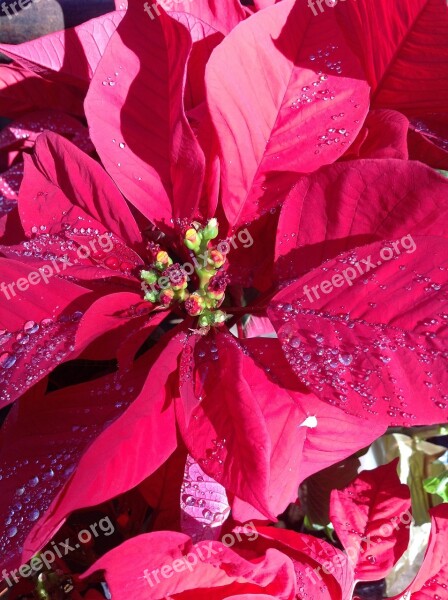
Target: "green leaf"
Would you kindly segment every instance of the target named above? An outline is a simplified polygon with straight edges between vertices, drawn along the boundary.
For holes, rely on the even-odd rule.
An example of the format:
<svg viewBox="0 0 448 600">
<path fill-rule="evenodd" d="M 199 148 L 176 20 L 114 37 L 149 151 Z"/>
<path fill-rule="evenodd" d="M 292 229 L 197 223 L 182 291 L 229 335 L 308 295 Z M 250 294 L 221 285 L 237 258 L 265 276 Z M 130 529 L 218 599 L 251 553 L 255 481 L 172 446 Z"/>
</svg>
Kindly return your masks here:
<svg viewBox="0 0 448 600">
<path fill-rule="evenodd" d="M 446 473 L 427 479 L 423 482 L 424 488 L 428 493 L 435 494 L 442 498 L 444 502 L 448 502 L 448 471 Z"/>
</svg>

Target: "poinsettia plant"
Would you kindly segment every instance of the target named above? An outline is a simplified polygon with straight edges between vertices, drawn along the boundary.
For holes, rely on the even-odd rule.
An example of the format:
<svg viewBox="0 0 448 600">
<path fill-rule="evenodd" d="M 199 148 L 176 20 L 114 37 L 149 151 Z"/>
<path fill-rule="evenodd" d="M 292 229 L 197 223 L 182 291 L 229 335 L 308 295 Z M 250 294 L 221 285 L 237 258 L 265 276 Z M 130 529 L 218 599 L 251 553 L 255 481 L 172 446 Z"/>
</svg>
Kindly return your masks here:
<svg viewBox="0 0 448 600">
<path fill-rule="evenodd" d="M 4 186 L 0 214 L 0 400 L 2 413 L 0 486 L 2 578 L 8 598 L 181 598 L 294 598 L 349 599 L 382 592 L 383 582 L 408 548 L 413 520 L 409 487 L 398 478 L 396 461 L 359 473 L 359 457 L 390 428 L 398 431 L 448 422 L 447 330 L 448 326 L 447 124 L 448 12 L 442 0 L 409 0 L 392 8 L 387 1 L 349 0 L 315 14 L 305 1 L 256 2 L 248 7 L 236 1 L 130 2 L 109 14 L 75 28 L 16 46 L 0 45 L 13 62 L 0 68 L 0 113 L 15 119 L 0 134 Z M 404 594 L 411 598 L 446 597 L 446 503 L 431 509 L 432 530 L 422 567 Z"/>
</svg>

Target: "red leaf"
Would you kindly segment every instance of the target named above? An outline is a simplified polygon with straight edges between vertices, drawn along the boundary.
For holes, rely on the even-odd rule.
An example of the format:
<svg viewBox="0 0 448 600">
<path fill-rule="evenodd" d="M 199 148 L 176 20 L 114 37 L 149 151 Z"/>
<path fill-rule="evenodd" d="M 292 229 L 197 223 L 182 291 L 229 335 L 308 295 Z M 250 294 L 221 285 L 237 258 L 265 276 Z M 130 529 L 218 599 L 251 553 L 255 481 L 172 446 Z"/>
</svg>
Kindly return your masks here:
<svg viewBox="0 0 448 600">
<path fill-rule="evenodd" d="M 132 247 L 138 247 L 142 240 L 141 234 L 128 206 L 113 182 L 98 163 L 61 136 L 51 133 L 46 133 L 39 136 L 35 146 L 34 163 L 45 179 L 42 184 L 36 185 L 36 176 L 30 177 L 26 183 L 27 187 L 21 192 L 24 200 L 20 208 L 25 227 L 31 223 L 35 226 L 48 225 L 47 231 L 61 226 L 60 222 L 49 223 L 45 211 L 59 211 L 59 222 L 64 217 L 63 210 L 70 213 L 73 205 L 80 208 L 97 222 L 100 227 L 117 235 Z M 34 204 L 30 207 L 26 201 L 26 193 L 30 198 L 33 185 L 41 195 L 51 193 L 52 202 L 46 199 Z M 66 206 L 60 206 L 62 201 Z"/>
<path fill-rule="evenodd" d="M 444 308 L 448 267 L 446 241 L 439 237 L 410 238 L 406 236 L 407 253 L 401 253 L 394 262 L 389 250 L 385 260 L 377 262 L 384 248 L 392 249 L 391 242 L 378 243 L 358 248 L 327 263 L 285 288 L 277 295 L 269 313 L 283 345 L 283 349 L 296 375 L 320 397 L 350 414 L 361 416 L 374 415 L 378 421 L 399 426 L 440 423 L 448 420 L 446 396 L 447 376 L 445 367 L 447 326 Z M 327 293 L 317 291 L 322 282 L 338 275 L 337 286 L 324 286 Z M 364 274 L 357 277 L 356 264 L 365 266 Z M 310 295 L 314 283 L 319 297 L 316 301 Z M 349 285 L 342 272 L 354 276 Z"/>
<path fill-rule="evenodd" d="M 339 158 L 356 136 L 368 107 L 368 85 L 361 80 L 361 67 L 347 46 L 340 31 L 327 10 L 318 20 L 314 18 L 305 3 L 285 0 L 252 16 L 233 30 L 213 52 L 206 69 L 206 77 L 208 104 L 221 146 L 224 209 L 229 222 L 233 225 L 251 220 L 281 202 L 290 184 L 289 172 L 310 172 Z M 343 130 L 342 134 L 328 134 L 336 128 Z"/>
<path fill-rule="evenodd" d="M 387 0 L 379 0 L 373 3 L 368 0 L 357 0 L 357 2 L 340 2 L 336 12 L 338 20 L 344 29 L 348 43 L 362 60 L 367 77 L 373 91 L 373 104 L 375 108 L 391 108 L 402 112 L 407 115 L 423 116 L 425 114 L 438 112 L 447 114 L 448 105 L 448 88 L 440 83 L 445 80 L 448 66 L 448 38 L 446 34 L 448 23 L 448 13 L 444 1 L 434 0 L 404 0 L 398 4 L 392 4 Z"/>
<path fill-rule="evenodd" d="M 411 505 L 409 488 L 400 482 L 397 473 L 397 459 L 388 464 L 369 471 L 364 471 L 348 486 L 342 490 L 332 490 L 330 504 L 330 517 L 338 536 L 355 567 L 355 576 L 357 580 L 371 581 L 381 579 L 386 576 L 407 548 L 409 541 L 409 528 L 412 517 L 410 510 Z"/>
<path fill-rule="evenodd" d="M 15 64 L 7 65 L 1 64 L 0 69 L 0 113 L 6 117 L 13 118 L 23 113 L 40 109 L 56 109 L 75 115 L 83 116 L 83 94 L 77 89 L 67 85 L 48 81 Z"/>
<path fill-rule="evenodd" d="M 0 401 L 5 405 L 10 403 L 43 378 L 65 359 L 74 357 L 82 349 L 75 347 L 74 336 L 83 312 L 96 296 L 86 288 L 56 278 L 44 280 L 42 273 L 37 286 L 29 283 L 30 273 L 36 272 L 33 268 L 13 260 L 0 258 L 0 262 L 2 277 L 0 303 Z M 22 290 L 18 289 L 19 284 Z"/>
<path fill-rule="evenodd" d="M 112 35 L 123 17 L 123 12 L 112 12 L 93 19 L 73 28 L 68 28 L 18 45 L 0 44 L 0 50 L 26 69 L 48 79 L 75 86 L 85 91 Z"/>
<path fill-rule="evenodd" d="M 344 251 L 382 239 L 396 239 L 406 235 L 431 235 L 448 237 L 448 223 L 444 213 L 448 205 L 448 182 L 431 169 L 419 163 L 400 160 L 357 160 L 328 166 L 314 174 L 301 178 L 282 206 L 276 242 L 276 275 L 283 282 L 300 276 Z"/>
<path fill-rule="evenodd" d="M 163 350 L 158 346 L 152 353 L 144 355 L 126 375 L 126 383 L 118 379 L 116 384 L 125 398 L 128 392 L 133 400 L 128 409 L 101 434 L 93 442 L 82 457 L 72 478 L 66 485 L 63 491 L 54 501 L 42 519 L 27 538 L 25 560 L 50 539 L 67 516 L 76 510 L 99 504 L 135 487 L 157 470 L 176 449 L 176 430 L 172 398 L 175 393 L 172 378 L 176 378 L 178 356 L 183 343 L 183 335 L 168 339 Z M 76 393 L 76 388 L 70 388 L 68 394 Z"/>
<path fill-rule="evenodd" d="M 30 534 L 37 523 L 44 522 L 55 498 L 64 496 L 64 486 L 68 485 L 67 492 L 69 501 L 71 491 L 70 480 L 79 469 L 87 469 L 86 478 L 91 477 L 86 489 L 77 488 L 73 496 L 78 497 L 78 506 L 89 507 L 102 492 L 96 485 L 107 472 L 103 470 L 104 464 L 96 473 L 93 461 L 88 461 L 89 446 L 118 417 L 123 414 L 133 399 L 140 395 L 147 373 L 147 364 L 143 359 L 138 367 L 129 373 L 108 375 L 94 381 L 70 387 L 44 396 L 45 387 L 34 390 L 20 399 L 11 410 L 1 432 L 1 457 L 2 493 L 0 497 L 0 509 L 3 516 L 0 531 L 0 546 L 2 550 L 2 566 L 9 570 L 25 562 L 45 544 L 44 539 L 29 542 Z M 66 514 L 62 512 L 56 515 L 52 526 L 45 530 L 43 536 L 47 533 L 51 536 L 61 524 Z M 115 443 L 111 448 L 112 456 L 115 450 Z"/>
<path fill-rule="evenodd" d="M 175 596 L 181 600 L 191 598 L 190 592 L 198 599 L 212 598 L 218 600 L 232 596 L 239 591 L 264 592 L 275 594 L 275 598 L 282 600 L 292 600 L 295 595 L 295 581 L 293 565 L 287 556 L 276 550 L 268 549 L 264 555 L 258 556 L 253 560 L 245 558 L 232 549 L 219 542 L 201 542 L 193 545 L 188 537 L 180 533 L 163 531 L 142 535 L 127 541 L 98 560 L 82 577 L 85 577 L 99 570 L 105 570 L 107 582 L 114 600 L 146 600 L 149 596 L 155 600 Z M 160 569 L 166 565 L 171 568 L 165 570 L 169 577 L 160 577 Z M 122 561 L 125 554 L 127 561 Z"/>
<path fill-rule="evenodd" d="M 163 13 L 153 21 L 142 11 L 142 5 L 138 2 L 130 6 L 116 33 L 111 39 L 94 75 L 85 104 L 86 113 L 93 142 L 106 168 L 127 198 L 148 218 L 162 227 L 170 228 L 172 216 L 193 216 L 197 209 L 204 172 L 204 157 L 183 112 L 183 98 L 186 63 L 191 47 L 191 37 L 183 26 Z"/>
</svg>

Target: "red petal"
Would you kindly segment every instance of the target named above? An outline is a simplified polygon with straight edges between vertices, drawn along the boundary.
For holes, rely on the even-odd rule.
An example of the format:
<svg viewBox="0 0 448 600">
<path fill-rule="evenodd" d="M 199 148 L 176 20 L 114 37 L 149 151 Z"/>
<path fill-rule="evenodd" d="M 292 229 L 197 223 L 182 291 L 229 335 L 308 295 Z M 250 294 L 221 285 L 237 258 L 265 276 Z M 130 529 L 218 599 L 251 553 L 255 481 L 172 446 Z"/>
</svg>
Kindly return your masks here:
<svg viewBox="0 0 448 600">
<path fill-rule="evenodd" d="M 366 74 L 373 91 L 373 104 L 375 108 L 391 108 L 409 115 L 421 116 L 428 113 L 447 113 L 448 101 L 448 88 L 440 83 L 445 80 L 448 66 L 448 37 L 446 33 L 448 25 L 448 14 L 445 3 L 438 0 L 404 0 L 398 4 L 393 5 L 387 0 L 382 0 L 372 3 L 368 0 L 359 0 L 355 2 L 340 2 L 336 12 L 347 38 L 353 49 L 363 62 Z"/>
<path fill-rule="evenodd" d="M 409 122 L 407 118 L 399 112 L 390 110 L 372 110 L 368 114 L 363 127 L 359 133 L 358 137 L 349 149 L 345 156 L 347 158 L 360 158 L 379 159 L 392 158 L 406 160 L 408 159 L 408 154 L 407 139 L 409 126 Z"/>
<path fill-rule="evenodd" d="M 359 160 L 331 165 L 314 174 L 302 178 L 283 204 L 279 220 L 276 244 L 277 276 L 283 281 L 298 277 L 338 254 L 353 248 L 381 239 L 396 239 L 406 235 L 431 235 L 448 237 L 448 222 L 443 208 L 448 206 L 448 182 L 433 170 L 419 163 L 394 160 Z"/>
<path fill-rule="evenodd" d="M 311 172 L 341 156 L 356 136 L 368 107 L 368 85 L 361 80 L 362 69 L 347 46 L 329 11 L 314 19 L 305 3 L 285 1 L 257 13 L 235 28 L 213 52 L 206 69 L 207 96 L 212 117 L 221 145 L 224 208 L 229 222 L 233 225 L 251 220 L 281 202 L 291 182 L 289 172 Z M 335 128 L 344 128 L 344 134 L 328 133 Z M 344 77 L 340 76 L 339 59 Z"/>
<path fill-rule="evenodd" d="M 207 474 L 266 515 L 275 518 L 268 507 L 267 492 L 269 473 L 270 442 L 258 395 L 264 393 L 261 377 L 258 382 L 259 390 L 255 394 L 254 374 L 248 371 L 257 369 L 246 360 L 241 348 L 230 336 L 219 334 L 212 338 L 191 338 L 183 353 L 181 367 L 181 390 L 182 404 L 177 405 L 178 421 L 186 444 L 191 454 Z M 237 418 L 239 425 L 237 429 L 233 424 Z M 217 390 L 219 390 L 219 401 L 217 401 Z"/>
<path fill-rule="evenodd" d="M 448 170 L 448 124 L 445 115 L 437 115 L 435 116 L 425 117 L 424 120 L 418 119 L 411 121 L 411 128 L 409 132 L 409 151 L 411 159 L 420 160 L 436 169 Z"/>
<path fill-rule="evenodd" d="M 185 90 L 185 109 L 187 112 L 204 102 L 206 97 L 205 80 L 204 82 L 206 65 L 214 48 L 222 41 L 224 37 L 222 33 L 203 20 L 191 14 L 184 12 L 169 12 L 170 16 L 186 27 L 190 33 L 193 43 L 188 62 L 187 76 Z M 211 131 L 208 135 L 212 136 L 214 135 Z"/>
<path fill-rule="evenodd" d="M 448 420 L 447 375 L 445 367 L 447 326 L 445 313 L 448 264 L 447 242 L 441 237 L 405 238 L 408 251 L 393 261 L 389 251 L 379 267 L 377 262 L 384 248 L 392 249 L 392 242 L 365 246 L 328 262 L 322 267 L 283 289 L 277 296 L 269 311 L 290 364 L 300 379 L 320 397 L 350 414 L 361 416 L 374 415 L 377 420 L 384 423 L 409 426 L 444 422 Z M 330 286 L 324 285 L 327 295 L 315 287 L 320 299 L 313 300 L 311 289 L 327 280 Z M 355 264 L 365 267 L 364 274 L 356 277 Z M 342 273 L 354 276 L 350 286 Z M 338 286 L 334 288 L 330 281 L 336 274 Z M 407 243 L 413 240 L 413 249 Z"/>
<path fill-rule="evenodd" d="M 2 129 L 0 133 L 0 150 L 8 149 L 15 150 L 32 147 L 36 140 L 37 136 L 46 130 L 56 132 L 70 140 L 79 148 L 87 153 L 93 152 L 93 146 L 89 138 L 87 129 L 75 118 L 61 112 L 43 110 L 26 114 L 19 119 L 11 123 Z"/>
<path fill-rule="evenodd" d="M 139 360 L 135 367 L 127 373 L 124 382 L 118 377 L 116 384 L 123 398 L 132 393 L 133 401 L 129 408 L 96 439 L 83 455 L 72 478 L 27 539 L 26 550 L 27 558 L 48 541 L 70 513 L 83 508 L 99 504 L 135 487 L 158 469 L 176 449 L 176 428 L 172 401 L 171 378 L 176 375 L 178 356 L 183 343 L 181 335 L 169 340 L 162 352 L 160 348 Z M 148 360 L 153 361 L 148 372 Z M 70 393 L 76 393 L 76 388 L 70 388 Z"/>
<path fill-rule="evenodd" d="M 287 450 L 285 436 L 276 437 L 276 452 L 283 449 L 285 455 L 290 457 L 293 453 L 299 455 L 299 471 L 298 478 L 290 491 L 297 490 L 299 484 L 311 475 L 347 458 L 379 438 L 386 431 L 386 425 L 376 422 L 370 422 L 367 431 L 365 420 L 346 414 L 341 410 L 322 401 L 318 397 L 297 385 L 297 381 L 290 367 L 281 352 L 280 344 L 277 339 L 252 339 L 244 341 L 243 345 L 279 386 L 283 391 L 276 393 L 276 398 L 282 393 L 287 393 L 291 399 L 302 410 L 298 425 L 304 433 L 303 447 Z M 284 474 L 287 469 L 287 464 L 282 468 L 271 459 L 271 482 L 273 496 L 285 487 Z M 272 482 L 272 471 L 276 467 L 276 480 Z"/>
<path fill-rule="evenodd" d="M 122 12 L 112 12 L 83 23 L 79 26 L 52 33 L 18 45 L 0 44 L 0 50 L 23 67 L 47 79 L 64 83 L 78 87 L 85 91 L 102 56 L 111 36 L 124 16 Z"/>
<path fill-rule="evenodd" d="M 48 81 L 17 65 L 0 65 L 0 112 L 3 116 L 13 118 L 22 113 L 39 109 L 54 109 L 81 116 L 84 114 L 83 105 L 83 94 L 78 90 L 66 85 Z"/>
<path fill-rule="evenodd" d="M 238 0 L 227 0 L 223 1 L 215 0 L 185 0 L 180 4 L 180 9 L 197 17 L 218 31 L 226 35 L 245 18 L 245 13 L 243 8 Z"/>
<path fill-rule="evenodd" d="M 0 174 L 0 217 L 4 219 L 4 223 L 6 226 L 6 216 L 16 209 L 18 193 L 23 175 L 23 165 L 20 163 L 11 167 L 6 171 Z M 0 237 L 2 237 L 5 231 L 0 229 Z"/>
<path fill-rule="evenodd" d="M 240 591 L 271 592 L 280 600 L 292 600 L 295 596 L 295 582 L 293 566 L 288 557 L 276 550 L 268 549 L 265 555 L 252 560 L 245 559 L 232 549 L 218 542 L 203 542 L 193 545 L 188 537 L 179 533 L 163 531 L 139 536 L 127 541 L 101 558 L 85 573 L 83 578 L 98 570 L 105 570 L 107 582 L 114 600 L 146 600 L 150 597 L 155 600 L 175 596 L 181 600 L 193 597 L 187 592 L 194 592 L 194 598 L 213 598 L 217 600 L 225 598 Z M 167 578 L 152 574 L 153 570 L 159 570 L 166 565 L 170 566 L 175 564 L 179 570 L 172 569 Z M 122 561 L 125 554 L 127 561 Z M 188 561 L 196 563 L 188 565 Z"/>
<path fill-rule="evenodd" d="M 85 348 L 91 343 L 95 342 L 94 346 L 89 353 L 93 360 L 107 360 L 117 357 L 121 344 L 128 340 L 126 348 L 130 349 L 128 337 L 137 335 L 143 329 L 144 337 L 140 342 L 140 335 L 134 351 L 127 356 L 126 367 L 130 366 L 137 351 L 151 332 L 167 314 L 161 312 L 151 313 L 151 305 L 147 302 L 143 301 L 140 294 L 129 292 L 120 292 L 105 295 L 94 302 L 86 311 L 80 322 L 76 335 L 76 345 Z"/>
<path fill-rule="evenodd" d="M 48 223 L 44 211 L 50 211 L 49 203 L 54 212 L 59 212 L 59 221 L 63 220 L 65 210 L 69 212 L 73 205 L 80 208 L 105 229 L 114 233 L 133 247 L 141 243 L 141 234 L 134 218 L 122 195 L 100 165 L 63 137 L 52 133 L 46 133 L 39 136 L 35 146 L 34 163 L 46 180 L 36 185 L 36 176 L 30 177 L 25 190 L 21 192 L 24 201 L 21 210 L 22 219 L 35 226 L 46 225 L 60 227 L 60 223 Z M 31 196 L 33 184 L 40 195 L 51 192 L 63 197 L 50 203 L 46 199 L 27 207 L 25 195 Z M 42 189 L 44 184 L 48 189 Z M 39 210 L 40 214 L 35 214 Z"/>
<path fill-rule="evenodd" d="M 0 499 L 0 508 L 5 520 L 1 522 L 0 541 L 4 568 L 11 569 L 26 561 L 44 545 L 43 537 L 52 535 L 62 522 L 66 514 L 50 507 L 56 497 L 64 498 L 64 486 L 68 485 L 68 502 L 71 496 L 70 482 L 74 472 L 82 479 L 79 470 L 85 468 L 90 479 L 86 488 L 75 488 L 74 496 L 78 498 L 78 506 L 89 507 L 101 493 L 100 487 L 95 490 L 96 482 L 100 483 L 107 474 L 102 465 L 97 473 L 91 460 L 89 470 L 88 451 L 90 445 L 118 416 L 123 414 L 133 399 L 139 397 L 147 372 L 147 363 L 141 360 L 140 367 L 125 375 L 119 374 L 108 375 L 93 382 L 84 383 L 43 396 L 43 390 L 35 391 L 22 398 L 12 409 L 3 427 L 1 436 L 2 492 Z M 37 524 L 43 524 L 50 514 L 54 514 L 54 522 L 45 529 L 40 540 L 36 534 L 31 542 L 30 533 Z M 110 457 L 115 453 L 116 439 L 110 450 Z"/>
<path fill-rule="evenodd" d="M 294 563 L 297 580 L 297 585 L 304 598 L 314 598 L 316 586 L 319 586 L 319 600 L 344 600 L 351 598 L 354 582 L 353 569 L 346 555 L 336 548 L 325 541 L 312 536 L 297 533 L 293 531 L 270 527 L 256 527 L 261 536 L 258 541 L 259 546 L 263 548 L 262 541 L 265 547 L 273 547 L 288 555 Z M 251 544 L 246 542 L 246 548 Z"/>
<path fill-rule="evenodd" d="M 409 541 L 409 527 L 412 520 L 410 490 L 406 485 L 400 483 L 397 473 L 397 459 L 388 464 L 369 471 L 364 471 L 348 486 L 342 490 L 333 490 L 331 494 L 330 507 L 330 518 L 337 534 L 355 568 L 355 576 L 357 580 L 371 581 L 381 579 L 386 576 L 407 548 Z"/>
<path fill-rule="evenodd" d="M 48 279 L 46 286 L 42 276 L 38 285 L 30 284 L 28 278 L 33 271 L 31 267 L 15 261 L 0 258 L 2 277 L 0 304 L 0 370 L 1 402 L 9 404 L 28 389 L 43 378 L 61 362 L 69 356 L 73 357 L 76 353 L 74 336 L 83 312 L 96 296 L 85 288 L 56 278 Z M 25 290 L 19 292 L 18 285 Z M 24 287 L 28 282 L 28 289 Z"/>
<path fill-rule="evenodd" d="M 201 541 L 205 539 L 218 539 L 222 526 L 230 514 L 230 509 L 225 488 L 205 473 L 194 459 L 188 455 L 186 459 L 180 497 L 181 516 L 180 521 L 182 533 L 186 534 L 195 542 Z"/>
<path fill-rule="evenodd" d="M 191 37 L 184 27 L 161 12 L 161 16 L 152 20 L 142 9 L 141 3 L 131 4 L 117 32 L 111 40 L 92 80 L 85 106 L 92 139 L 105 166 L 126 197 L 149 219 L 166 228 L 172 227 L 171 220 L 172 216 L 194 216 L 197 207 L 204 171 L 204 158 L 183 112 L 182 101 L 186 63 L 191 47 Z"/>
</svg>

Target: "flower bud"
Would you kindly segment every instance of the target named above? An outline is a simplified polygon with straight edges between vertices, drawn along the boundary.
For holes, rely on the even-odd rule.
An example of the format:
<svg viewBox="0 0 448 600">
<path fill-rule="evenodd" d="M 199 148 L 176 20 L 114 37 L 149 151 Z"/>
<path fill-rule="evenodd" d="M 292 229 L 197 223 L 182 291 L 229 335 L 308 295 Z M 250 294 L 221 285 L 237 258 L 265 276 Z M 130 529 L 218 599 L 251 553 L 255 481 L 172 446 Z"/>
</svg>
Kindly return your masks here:
<svg viewBox="0 0 448 600">
<path fill-rule="evenodd" d="M 162 275 L 168 278 L 170 282 L 171 288 L 176 291 L 184 289 L 187 287 L 188 277 L 187 273 L 183 270 L 180 264 L 175 263 L 163 271 Z"/>
<path fill-rule="evenodd" d="M 216 218 L 211 218 L 213 219 L 210 219 L 205 227 L 202 232 L 204 239 L 209 240 L 215 239 L 218 235 L 218 222 Z"/>
<path fill-rule="evenodd" d="M 168 288 L 161 291 L 159 295 L 159 301 L 162 305 L 167 306 L 173 301 L 175 294 L 173 290 Z"/>
<path fill-rule="evenodd" d="M 208 264 L 214 267 L 215 268 L 219 268 L 225 263 L 226 259 L 225 257 L 221 252 L 216 249 L 213 249 L 208 252 L 207 260 Z"/>
<path fill-rule="evenodd" d="M 208 315 L 204 314 L 206 315 L 201 315 L 198 320 L 198 323 L 201 328 L 210 326 L 211 316 L 209 313 Z"/>
<path fill-rule="evenodd" d="M 164 269 L 168 267 L 173 264 L 173 262 L 166 251 L 162 250 L 158 252 L 156 256 L 155 267 L 160 270 Z"/>
<path fill-rule="evenodd" d="M 197 231 L 193 228 L 191 228 L 186 231 L 184 238 L 184 243 L 186 247 L 194 252 L 198 252 L 200 248 L 201 240 L 202 242 L 202 237 L 201 233 Z"/>
<path fill-rule="evenodd" d="M 227 314 L 219 309 L 212 314 L 213 318 L 213 324 L 219 324 L 225 322 L 227 318 Z"/>
<path fill-rule="evenodd" d="M 205 301 L 203 297 L 196 293 L 192 293 L 188 298 L 185 303 L 185 308 L 187 312 L 190 316 L 197 316 L 201 314 L 205 307 Z"/>
<path fill-rule="evenodd" d="M 210 298 L 219 300 L 223 298 L 225 293 L 226 288 L 229 282 L 229 276 L 225 273 L 218 273 L 210 279 L 207 285 L 207 296 Z"/>
<path fill-rule="evenodd" d="M 158 276 L 158 275 L 155 271 L 151 270 L 141 270 L 140 275 L 142 280 L 149 284 L 153 284 L 157 282 Z"/>
<path fill-rule="evenodd" d="M 146 293 L 144 297 L 145 300 L 152 303 L 156 303 L 158 299 L 158 295 L 157 292 L 153 291 Z"/>
</svg>

